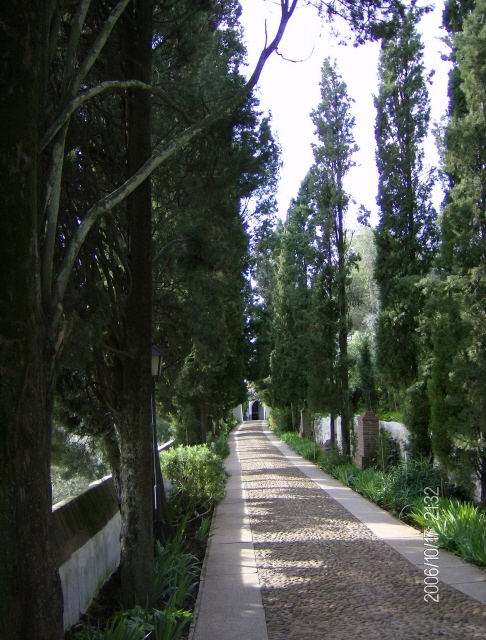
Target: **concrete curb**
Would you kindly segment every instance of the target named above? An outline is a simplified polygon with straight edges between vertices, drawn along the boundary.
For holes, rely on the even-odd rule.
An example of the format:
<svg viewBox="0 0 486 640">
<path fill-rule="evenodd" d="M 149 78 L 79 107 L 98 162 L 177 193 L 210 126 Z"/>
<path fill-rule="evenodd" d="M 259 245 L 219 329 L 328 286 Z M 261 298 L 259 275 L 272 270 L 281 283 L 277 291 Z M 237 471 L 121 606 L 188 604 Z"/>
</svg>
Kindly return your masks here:
<svg viewBox="0 0 486 640">
<path fill-rule="evenodd" d="M 215 511 L 211 527 L 211 535 L 201 573 L 201 579 L 194 614 L 195 620 L 190 630 L 189 640 L 227 640 L 232 637 L 241 640 L 268 640 L 265 618 L 246 502 L 246 493 L 244 488 L 238 454 L 238 438 L 240 425 L 229 434 L 230 454 L 224 464 L 230 476 L 226 488 L 227 492 L 225 498 Z"/>
</svg>

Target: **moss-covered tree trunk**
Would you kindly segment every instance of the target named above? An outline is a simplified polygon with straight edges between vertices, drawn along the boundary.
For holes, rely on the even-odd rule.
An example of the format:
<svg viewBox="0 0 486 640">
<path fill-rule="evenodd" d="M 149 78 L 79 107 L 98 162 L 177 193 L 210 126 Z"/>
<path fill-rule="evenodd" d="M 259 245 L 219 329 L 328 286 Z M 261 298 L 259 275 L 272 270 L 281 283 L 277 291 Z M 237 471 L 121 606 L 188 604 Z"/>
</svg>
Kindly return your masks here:
<svg viewBox="0 0 486 640">
<path fill-rule="evenodd" d="M 120 466 L 122 537 L 121 564 L 122 598 L 126 606 L 136 605 L 154 605 L 153 475 L 153 462 L 150 395 L 151 387 L 152 278 L 151 203 L 150 178 L 139 186 L 127 199 L 129 227 L 129 262 L 131 274 L 131 290 L 126 304 L 125 325 L 126 342 L 124 351 L 127 355 L 122 362 L 124 372 L 121 408 L 122 414 L 117 423 L 120 440 Z M 122 42 L 122 68 L 126 79 L 136 79 L 150 83 L 151 73 L 152 0 L 138 0 L 130 5 L 120 31 Z M 151 155 L 150 98 L 147 92 L 135 90 L 126 94 L 127 174 L 131 175 L 141 167 Z"/>
<path fill-rule="evenodd" d="M 51 542 L 51 491 L 50 478 L 51 404 L 47 387 L 52 359 L 48 348 L 40 298 L 37 207 L 38 191 L 37 187 L 38 91 L 43 20 L 43 4 L 34 0 L 1 3 L 0 14 L 0 118 L 2 133 L 0 138 L 0 325 L 0 615 L 3 637 L 12 640 L 59 640 L 62 636 L 62 607 L 61 592 Z"/>
</svg>

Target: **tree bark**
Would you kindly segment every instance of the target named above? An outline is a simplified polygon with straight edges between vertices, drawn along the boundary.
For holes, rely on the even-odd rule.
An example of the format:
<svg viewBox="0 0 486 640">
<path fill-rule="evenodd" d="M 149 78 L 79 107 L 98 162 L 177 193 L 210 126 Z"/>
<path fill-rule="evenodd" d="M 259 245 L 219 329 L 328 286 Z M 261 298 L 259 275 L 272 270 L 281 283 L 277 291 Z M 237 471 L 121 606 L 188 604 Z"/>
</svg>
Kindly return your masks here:
<svg viewBox="0 0 486 640">
<path fill-rule="evenodd" d="M 121 459 L 120 463 L 122 534 L 121 569 L 122 599 L 125 606 L 152 606 L 155 602 L 154 584 L 153 499 L 153 465 L 150 394 L 151 390 L 152 281 L 151 190 L 150 179 L 146 179 L 127 199 L 129 234 L 129 266 L 131 274 L 131 289 L 125 308 L 125 353 L 129 354 L 122 362 L 124 371 L 121 404 L 122 416 L 118 423 Z M 121 25 L 122 69 L 127 79 L 137 79 L 150 84 L 151 68 L 152 0 L 138 0 L 130 5 Z M 127 91 L 126 104 L 127 157 L 127 173 L 132 176 L 151 156 L 150 95 L 142 90 Z"/>
<path fill-rule="evenodd" d="M 338 297 L 339 319 L 339 349 L 340 355 L 339 378 L 339 387 L 342 441 L 342 449 L 344 455 L 350 455 L 350 419 L 349 386 L 349 378 L 347 358 L 347 351 L 348 329 L 347 324 L 348 314 L 346 290 L 345 233 L 343 225 L 343 208 L 338 204 L 337 236 L 338 242 Z M 339 185 L 341 189 L 341 181 L 339 178 Z"/>
<path fill-rule="evenodd" d="M 203 406 L 200 406 L 200 443 L 204 445 L 207 441 L 207 433 L 208 413 L 207 408 Z"/>
<path fill-rule="evenodd" d="M 41 303 L 38 237 L 38 164 L 37 160 L 39 111 L 38 94 L 41 71 L 41 43 L 43 39 L 43 7 L 41 2 L 22 0 L 14 3 L 2 3 L 0 11 L 0 121 L 3 127 L 0 142 L 0 190 L 2 197 L 0 216 L 0 594 L 0 617 L 2 621 L 2 636 L 11 640 L 34 638 L 41 640 L 62 639 L 62 599 L 54 552 L 51 543 L 51 509 L 50 462 L 52 395 L 47 387 L 52 374 L 52 355 L 48 347 Z"/>
</svg>

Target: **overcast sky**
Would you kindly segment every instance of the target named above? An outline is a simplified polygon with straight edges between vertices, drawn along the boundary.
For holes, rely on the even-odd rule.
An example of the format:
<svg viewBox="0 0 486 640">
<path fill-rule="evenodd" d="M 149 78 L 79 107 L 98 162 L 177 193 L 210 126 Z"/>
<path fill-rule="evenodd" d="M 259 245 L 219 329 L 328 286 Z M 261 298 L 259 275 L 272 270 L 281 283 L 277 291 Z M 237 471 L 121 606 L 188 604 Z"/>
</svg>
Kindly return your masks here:
<svg viewBox="0 0 486 640">
<path fill-rule="evenodd" d="M 351 170 L 345 186 L 356 202 L 348 212 L 347 221 L 348 227 L 356 227 L 355 213 L 361 203 L 372 212 L 371 222 L 375 225 L 378 219 L 376 201 L 378 175 L 376 170 L 374 130 L 375 112 L 372 96 L 377 93 L 377 71 L 379 43 L 371 43 L 358 47 L 338 45 L 339 39 L 331 35 L 328 28 L 319 19 L 314 7 L 304 6 L 297 10 L 290 22 L 279 50 L 285 58 L 302 62 L 290 62 L 274 54 L 267 62 L 260 79 L 258 93 L 262 109 L 272 113 L 273 127 L 281 145 L 283 165 L 278 195 L 279 217 L 285 217 L 291 198 L 296 196 L 301 182 L 313 162 L 311 144 L 314 140 L 314 129 L 309 114 L 320 102 L 319 84 L 323 59 L 328 56 L 337 60 L 339 73 L 347 84 L 348 93 L 354 100 L 355 138 L 360 150 L 354 157 L 357 166 Z M 447 78 L 449 65 L 441 60 L 440 52 L 446 53 L 447 47 L 439 40 L 445 33 L 440 29 L 443 3 L 439 1 L 433 13 L 424 16 L 420 25 L 425 47 L 425 63 L 428 70 L 436 69 L 430 91 L 433 121 L 438 121 L 445 112 L 447 104 Z M 274 36 L 281 4 L 264 0 L 241 0 L 243 8 L 242 20 L 248 52 L 249 74 L 265 42 L 265 20 L 270 38 Z M 437 167 L 439 158 L 431 135 L 426 147 L 426 163 Z M 440 190 L 436 190 L 434 200 L 438 206 L 442 198 Z"/>
</svg>

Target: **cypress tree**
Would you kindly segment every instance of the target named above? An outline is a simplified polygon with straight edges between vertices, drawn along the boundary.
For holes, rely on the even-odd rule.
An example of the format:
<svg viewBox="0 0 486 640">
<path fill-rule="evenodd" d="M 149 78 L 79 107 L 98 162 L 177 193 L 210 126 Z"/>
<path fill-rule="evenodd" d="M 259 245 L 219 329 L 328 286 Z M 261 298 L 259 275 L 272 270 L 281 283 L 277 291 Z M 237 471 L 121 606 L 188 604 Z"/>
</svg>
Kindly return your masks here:
<svg viewBox="0 0 486 640">
<path fill-rule="evenodd" d="M 453 110 L 443 138 L 443 155 L 446 172 L 455 178 L 441 220 L 442 241 L 439 268 L 441 279 L 435 285 L 431 302 L 431 337 L 433 346 L 429 392 L 431 406 L 433 442 L 434 451 L 444 467 L 472 490 L 472 478 L 476 479 L 480 485 L 482 503 L 486 505 L 486 324 L 484 316 L 484 302 L 486 295 L 486 179 L 484 168 L 486 161 L 486 138 L 484 69 L 486 65 L 486 0 L 478 0 L 473 11 L 462 23 L 462 31 L 456 34 L 452 41 L 465 108 Z"/>
<path fill-rule="evenodd" d="M 423 58 L 423 48 L 417 26 L 423 11 L 411 7 L 400 19 L 400 27 L 392 37 L 383 41 L 379 66 L 379 92 L 375 99 L 377 113 L 375 129 L 379 178 L 378 203 L 380 211 L 380 219 L 375 235 L 377 252 L 375 270 L 380 300 L 380 312 L 377 325 L 377 363 L 384 382 L 392 390 L 402 391 L 414 384 L 422 374 L 419 323 L 423 305 L 423 296 L 418 286 L 419 281 L 429 272 L 436 245 L 436 213 L 430 201 L 433 179 L 424 169 L 424 156 L 423 145 L 429 125 L 430 110 Z M 423 420 L 411 420 L 408 425 L 413 441 L 420 442 L 418 449 L 428 453 L 428 416 Z"/>
</svg>

